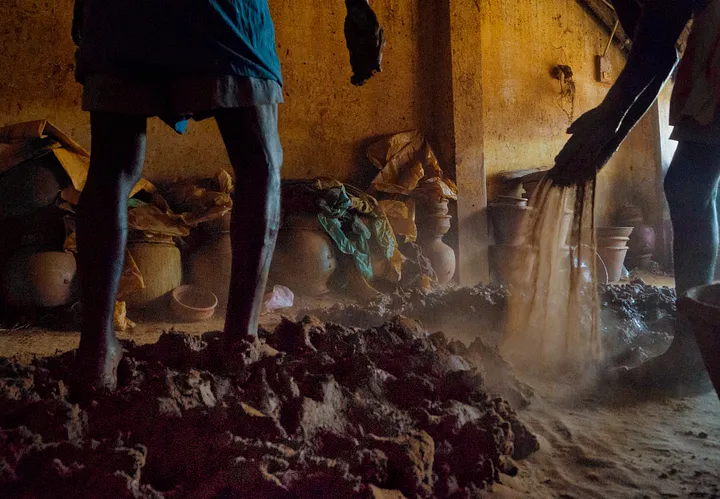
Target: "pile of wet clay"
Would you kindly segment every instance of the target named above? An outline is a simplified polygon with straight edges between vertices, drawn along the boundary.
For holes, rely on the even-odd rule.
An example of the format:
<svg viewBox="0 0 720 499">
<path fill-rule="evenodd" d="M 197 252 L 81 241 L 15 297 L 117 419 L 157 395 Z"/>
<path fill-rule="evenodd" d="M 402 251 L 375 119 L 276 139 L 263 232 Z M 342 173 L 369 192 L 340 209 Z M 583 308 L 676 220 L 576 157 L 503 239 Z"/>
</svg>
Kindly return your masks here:
<svg viewBox="0 0 720 499">
<path fill-rule="evenodd" d="M 442 329 L 447 323 L 455 318 L 461 318 L 484 330 L 498 330 L 502 322 L 509 293 L 503 286 L 480 284 L 474 287 L 460 287 L 450 286 L 427 292 L 416 289 L 399 289 L 395 293 L 380 295 L 368 303 L 358 304 L 339 304 L 327 308 L 301 311 L 301 316 L 310 315 L 317 316 L 329 321 L 352 325 L 358 327 L 373 327 L 400 315 L 420 320 L 431 329 Z"/>
<path fill-rule="evenodd" d="M 601 309 L 601 329 L 606 356 L 611 364 L 635 366 L 665 351 L 671 342 L 675 330 L 676 314 L 676 294 L 674 289 L 666 287 L 656 287 L 645 284 L 641 279 L 634 279 L 627 285 L 600 285 Z"/>
<path fill-rule="evenodd" d="M 431 498 L 476 498 L 504 474 L 516 473 L 516 461 L 538 450 L 538 443 L 506 401 L 486 394 L 481 369 L 463 357 L 473 349 L 446 339 L 440 332 L 430 335 L 416 322 L 401 317 L 374 329 L 352 329 L 307 318 L 299 322 L 283 321 L 273 333 L 264 333 L 257 342 L 228 347 L 217 332 L 200 337 L 166 332 L 156 344 L 141 346 L 126 342 L 117 391 L 80 402 L 65 382 L 72 374 L 74 352 L 24 365 L 0 358 L 0 489 L 3 497 L 184 498 Z"/>
</svg>

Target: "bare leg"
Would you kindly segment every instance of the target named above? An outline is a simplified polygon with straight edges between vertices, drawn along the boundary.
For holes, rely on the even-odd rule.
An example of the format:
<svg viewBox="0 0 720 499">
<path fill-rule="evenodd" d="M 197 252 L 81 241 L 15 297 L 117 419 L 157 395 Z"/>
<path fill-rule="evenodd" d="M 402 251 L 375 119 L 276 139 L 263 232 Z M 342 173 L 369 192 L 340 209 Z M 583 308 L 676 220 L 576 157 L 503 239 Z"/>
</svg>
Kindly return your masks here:
<svg viewBox="0 0 720 499">
<path fill-rule="evenodd" d="M 280 215 L 280 173 L 282 154 L 277 129 L 277 105 L 265 105 L 220 111 L 215 116 L 236 175 L 236 184 L 231 226 L 232 256 L 232 270 L 225 330 L 226 339 L 230 342 L 256 337 L 259 317 L 270 265 L 277 237 Z"/>
<path fill-rule="evenodd" d="M 720 145 L 716 145 L 688 142 L 680 142 L 676 153 L 665 180 L 666 196 L 670 207 L 674 236 L 674 262 L 677 293 L 679 297 L 693 287 L 710 284 L 713 278 L 718 252 L 718 224 L 716 200 L 720 178 Z M 649 361 L 632 372 L 638 382 L 669 387 L 678 382 L 693 382 L 705 379 L 705 372 L 701 353 L 696 343 L 692 329 L 684 317 L 679 317 L 673 342 L 666 353 Z M 716 357 L 720 352 L 715 352 Z"/>
<path fill-rule="evenodd" d="M 88 178 L 79 203 L 77 215 L 78 269 L 83 312 L 82 334 L 78 355 L 82 381 L 95 388 L 114 389 L 117 383 L 116 370 L 121 357 L 121 348 L 115 336 L 113 320 L 114 308 L 124 257 L 127 234 L 127 199 L 132 188 L 141 176 L 145 156 L 146 118 L 105 113 L 91 113 L 92 153 Z"/>
</svg>

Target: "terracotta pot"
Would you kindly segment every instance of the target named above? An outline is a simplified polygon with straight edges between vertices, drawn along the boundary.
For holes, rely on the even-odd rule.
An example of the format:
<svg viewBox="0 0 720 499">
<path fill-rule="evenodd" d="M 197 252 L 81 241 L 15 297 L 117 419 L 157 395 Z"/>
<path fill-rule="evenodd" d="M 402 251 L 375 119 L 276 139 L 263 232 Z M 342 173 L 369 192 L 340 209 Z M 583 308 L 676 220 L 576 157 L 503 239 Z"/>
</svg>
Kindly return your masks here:
<svg viewBox="0 0 720 499">
<path fill-rule="evenodd" d="M 419 220 L 418 225 L 419 237 L 438 236 L 445 235 L 451 227 L 451 223 L 452 217 L 449 215 L 436 215 L 434 216 L 429 216 Z"/>
<path fill-rule="evenodd" d="M 199 228 L 202 228 L 204 232 L 212 234 L 229 233 L 231 229 L 231 213 L 228 213 L 222 217 L 218 219 L 206 222 L 199 225 Z"/>
<path fill-rule="evenodd" d="M 442 235 L 438 235 L 429 239 L 424 239 L 420 241 L 423 253 L 423 255 L 429 259 L 438 279 L 440 285 L 450 282 L 454 276 L 456 271 L 456 256 L 454 250 L 442 241 Z"/>
<path fill-rule="evenodd" d="M 491 222 L 496 243 L 499 245 L 518 244 L 523 244 L 524 240 L 524 233 L 530 221 L 530 217 L 534 209 L 526 206 L 496 203 L 488 207 Z"/>
<path fill-rule="evenodd" d="M 638 258 L 651 259 L 655 251 L 656 241 L 654 229 L 645 223 L 642 211 L 640 208 L 631 205 L 627 205 L 622 208 L 618 214 L 618 220 L 620 225 L 626 226 L 634 228 L 633 233 L 629 235 L 630 239 L 629 243 L 628 262 L 636 267 Z"/>
<path fill-rule="evenodd" d="M 417 203 L 416 207 L 417 213 L 417 218 L 422 218 L 426 216 L 443 216 L 447 215 L 449 211 L 448 201 L 447 199 L 443 199 L 436 202 L 431 202 Z"/>
<path fill-rule="evenodd" d="M 62 249 L 66 235 L 65 224 L 63 218 L 67 213 L 54 206 L 48 206 L 39 209 L 29 214 L 12 217 L 0 221 L 0 248 L 7 250 L 13 250 L 22 247 L 40 247 L 52 249 Z"/>
<path fill-rule="evenodd" d="M 530 246 L 506 245 L 493 245 L 488 247 L 488 255 L 491 273 L 494 282 L 509 284 L 511 282 L 518 284 L 522 284 L 523 280 L 529 279 L 535 260 L 535 253 Z"/>
<path fill-rule="evenodd" d="M 167 299 L 170 292 L 182 284 L 182 268 L 180 251 L 173 242 L 129 241 L 127 248 L 135 261 L 143 277 L 145 284 L 145 288 L 137 291 L 128 296 L 126 300 L 129 307 L 134 308 L 147 308 L 159 305 L 167 304 Z"/>
<path fill-rule="evenodd" d="M 498 195 L 496 204 L 505 204 L 524 207 L 528 205 L 528 199 L 520 196 L 502 195 Z"/>
<path fill-rule="evenodd" d="M 232 253 L 231 238 L 229 232 L 220 232 L 218 233 L 208 233 L 207 240 L 188 256 L 188 283 L 207 289 L 217 296 L 219 307 L 227 306 L 232 267 Z"/>
<path fill-rule="evenodd" d="M 15 307 L 57 307 L 67 304 L 72 296 L 72 286 L 76 271 L 75 256 L 69 253 L 49 251 L 38 251 L 34 249 L 23 249 L 14 254 L 5 265 L 2 277 L 2 295 L 8 304 Z"/>
<path fill-rule="evenodd" d="M 287 286 L 296 294 L 311 296 L 318 296 L 329 292 L 328 281 L 337 268 L 337 263 L 334 243 L 319 223 L 315 215 L 292 215 L 285 220 L 279 232 L 277 244 L 270 272 L 270 280 L 275 284 Z"/>
<path fill-rule="evenodd" d="M 686 294 L 678 300 L 677 307 L 680 314 L 690 321 L 700 351 L 702 352 L 709 375 L 716 389 L 720 394 L 720 363 L 717 358 L 717 354 L 720 350 L 720 285 L 715 284 L 691 289 Z"/>
<path fill-rule="evenodd" d="M 597 252 L 607 268 L 608 278 L 608 282 L 616 282 L 620 280 L 622 276 L 622 271 L 625 258 L 628 252 L 628 248 L 624 246 L 620 246 L 610 247 L 607 246 L 603 247 L 598 247 Z"/>
<path fill-rule="evenodd" d="M 596 276 L 598 284 L 609 284 L 609 276 L 607 267 L 605 263 L 598 253 L 596 253 Z"/>
<path fill-rule="evenodd" d="M 596 247 L 604 247 L 606 246 L 611 247 L 626 247 L 630 239 L 629 237 L 613 236 L 608 236 L 606 237 L 598 237 Z"/>
<path fill-rule="evenodd" d="M 423 255 L 429 259 L 435 272 L 440 285 L 448 283 L 454 277 L 456 270 L 456 256 L 454 250 L 449 246 L 443 242 L 443 236 L 448 232 L 451 227 L 451 216 L 447 215 L 426 216 L 419 220 L 418 227 L 419 234 L 418 238 L 418 242 L 422 249 Z"/>
<path fill-rule="evenodd" d="M 184 285 L 172 290 L 171 308 L 177 318 L 185 322 L 197 322 L 209 319 L 213 316 L 218 303 L 218 298 L 210 291 L 198 286 L 190 285 Z"/>
<path fill-rule="evenodd" d="M 628 245 L 630 249 L 629 254 L 634 258 L 643 255 L 648 255 L 651 257 L 654 252 L 656 244 L 656 239 L 655 232 L 653 228 L 643 223 L 638 224 L 630 237 L 630 241 Z"/>
<path fill-rule="evenodd" d="M 60 167 L 53 155 L 48 154 L 40 158 L 26 161 L 12 168 L 0 176 L 0 219 L 29 214 L 36 210 L 50 205 L 54 203 L 61 189 L 61 184 L 55 169 Z"/>
<path fill-rule="evenodd" d="M 642 210 L 640 208 L 633 205 L 625 205 L 620 209 L 616 218 L 619 226 L 626 227 L 634 227 L 643 221 L 644 217 Z"/>
<path fill-rule="evenodd" d="M 634 231 L 634 227 L 600 227 L 596 228 L 597 238 L 604 237 L 625 237 L 629 238 L 633 231 Z"/>
</svg>

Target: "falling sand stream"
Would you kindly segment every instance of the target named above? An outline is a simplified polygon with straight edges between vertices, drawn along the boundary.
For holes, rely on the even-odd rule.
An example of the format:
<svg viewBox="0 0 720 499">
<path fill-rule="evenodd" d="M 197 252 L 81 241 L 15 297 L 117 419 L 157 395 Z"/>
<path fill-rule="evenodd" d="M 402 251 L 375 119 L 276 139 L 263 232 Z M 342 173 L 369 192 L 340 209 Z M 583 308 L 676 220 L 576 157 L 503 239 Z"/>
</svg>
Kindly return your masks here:
<svg viewBox="0 0 720 499">
<path fill-rule="evenodd" d="M 522 247 L 513 257 L 508 285 L 510 291 L 505 339 L 501 346 L 502 353 L 512 360 L 516 367 L 535 374 L 565 373 L 572 372 L 579 374 L 592 372 L 601 356 L 596 269 L 594 210 L 595 179 L 583 185 L 567 187 L 555 185 L 547 176 L 541 183 L 531 201 L 529 214 L 519 232 L 517 242 Z"/>
</svg>

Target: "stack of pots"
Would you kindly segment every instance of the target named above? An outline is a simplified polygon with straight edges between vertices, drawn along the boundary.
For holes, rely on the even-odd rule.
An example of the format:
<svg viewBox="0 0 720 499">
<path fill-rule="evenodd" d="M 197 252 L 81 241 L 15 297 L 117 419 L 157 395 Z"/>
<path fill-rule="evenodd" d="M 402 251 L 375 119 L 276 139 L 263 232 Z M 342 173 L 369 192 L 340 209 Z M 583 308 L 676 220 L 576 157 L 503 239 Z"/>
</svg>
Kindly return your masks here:
<svg viewBox="0 0 720 499">
<path fill-rule="evenodd" d="M 515 267 L 515 262 L 522 262 L 523 266 L 529 270 L 532 262 L 529 258 L 532 254 L 527 245 L 527 239 L 531 221 L 536 209 L 528 206 L 528 200 L 524 198 L 515 196 L 498 196 L 497 201 L 489 205 L 489 213 L 496 244 L 489 247 L 489 257 L 492 275 L 495 281 L 508 282 L 510 274 Z M 566 210 L 564 214 L 560 231 L 559 242 L 563 253 L 567 253 L 569 262 L 570 247 L 566 244 L 572 220 L 572 211 Z"/>
<path fill-rule="evenodd" d="M 621 279 L 624 262 L 629 250 L 628 244 L 631 239 L 631 235 L 634 231 L 633 227 L 600 227 L 596 229 L 597 243 L 597 252 L 607 268 L 608 278 L 608 282 L 616 282 Z"/>
<path fill-rule="evenodd" d="M 68 179 L 54 155 L 48 154 L 42 157 L 22 162 L 0 175 L 0 246 L 0 301 L 12 307 L 27 310 L 58 307 L 69 303 L 73 297 L 76 264 L 74 255 L 62 251 L 65 237 L 64 212 L 55 206 L 58 196 Z"/>
<path fill-rule="evenodd" d="M 489 246 L 489 260 L 493 279 L 498 282 L 508 282 L 514 263 L 523 257 L 526 251 L 525 245 L 528 227 L 534 208 L 529 207 L 527 199 L 517 196 L 499 196 L 496 202 L 490 204 L 488 208 L 496 245 Z"/>
<path fill-rule="evenodd" d="M 428 201 L 417 205 L 418 242 L 422 249 L 423 255 L 429 259 L 440 285 L 446 284 L 452 280 L 456 271 L 456 256 L 454 250 L 443 241 L 443 236 L 450 230 L 452 216 L 449 214 L 448 199 L 440 199 L 435 201 Z"/>
<path fill-rule="evenodd" d="M 656 241 L 655 229 L 645 223 L 643 213 L 641 209 L 632 205 L 625 205 L 619 212 L 617 218 L 618 225 L 624 227 L 631 227 L 634 229 L 632 233 L 628 244 L 627 261 L 628 266 L 632 268 L 646 268 L 651 264 L 653 255 L 655 251 Z"/>
</svg>

